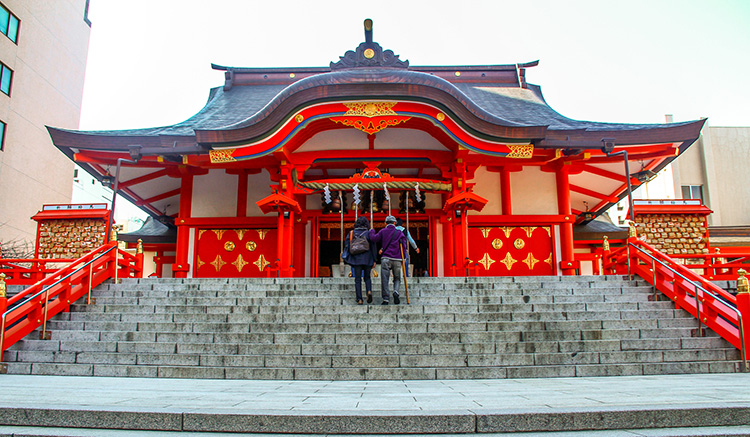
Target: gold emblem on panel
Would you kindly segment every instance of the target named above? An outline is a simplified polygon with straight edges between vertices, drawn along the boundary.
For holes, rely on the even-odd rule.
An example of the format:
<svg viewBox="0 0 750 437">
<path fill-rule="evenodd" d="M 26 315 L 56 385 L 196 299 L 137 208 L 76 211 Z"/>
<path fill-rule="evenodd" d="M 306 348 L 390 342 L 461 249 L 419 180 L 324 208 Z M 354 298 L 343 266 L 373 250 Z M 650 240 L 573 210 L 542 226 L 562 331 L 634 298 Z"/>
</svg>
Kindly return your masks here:
<svg viewBox="0 0 750 437">
<path fill-rule="evenodd" d="M 217 272 L 227 263 L 221 259 L 220 255 L 217 255 L 216 259 L 212 262 L 210 264 L 214 266 Z"/>
<path fill-rule="evenodd" d="M 521 229 L 525 231 L 527 235 L 528 238 L 532 238 L 531 237 L 536 227 L 521 227 Z"/>
<path fill-rule="evenodd" d="M 497 238 L 493 240 L 491 244 L 494 249 L 499 250 L 501 249 L 503 245 L 502 241 L 498 238 Z"/>
<path fill-rule="evenodd" d="M 549 256 L 544 262 L 551 266 L 553 265 L 552 258 L 552 254 L 549 255 Z"/>
<path fill-rule="evenodd" d="M 520 250 L 524 248 L 525 244 L 525 242 L 521 239 L 519 238 L 514 241 L 513 245 L 516 249 Z"/>
<path fill-rule="evenodd" d="M 261 240 L 265 240 L 264 239 L 269 230 L 267 229 L 257 229 L 258 235 L 259 233 L 259 237 Z"/>
<path fill-rule="evenodd" d="M 496 261 L 491 258 L 490 257 L 488 253 L 485 253 L 482 259 L 478 261 L 478 262 L 484 266 L 485 270 L 489 270 L 490 266 Z"/>
<path fill-rule="evenodd" d="M 198 268 L 199 268 L 206 264 L 205 262 L 200 259 L 200 257 L 198 257 L 197 264 L 198 264 Z"/>
<path fill-rule="evenodd" d="M 516 262 L 516 260 L 509 254 L 511 253 L 506 253 L 506 255 L 504 259 L 500 261 L 501 263 L 505 265 L 509 271 Z"/>
<path fill-rule="evenodd" d="M 224 244 L 224 249 L 229 252 L 233 251 L 235 249 L 235 245 L 233 242 L 229 241 Z"/>
<path fill-rule="evenodd" d="M 239 257 L 232 263 L 237 269 L 240 273 L 246 265 L 250 263 L 248 262 L 247 262 L 243 259 L 241 254 L 237 256 Z"/>
<path fill-rule="evenodd" d="M 485 227 L 481 227 L 480 230 L 485 238 L 487 238 L 491 230 L 491 228 Z"/>
<path fill-rule="evenodd" d="M 265 268 L 267 266 L 270 264 L 265 258 L 263 254 L 260 255 L 260 256 L 253 264 L 257 266 L 260 272 L 261 271 L 262 272 Z"/>
<path fill-rule="evenodd" d="M 223 235 L 225 231 L 226 230 L 220 229 L 213 229 L 215 230 L 211 230 L 216 234 L 218 240 L 221 240 Z"/>
<path fill-rule="evenodd" d="M 238 237 L 240 241 L 244 239 L 244 236 L 247 231 L 246 229 L 236 229 L 234 230 Z"/>
<path fill-rule="evenodd" d="M 246 246 L 247 250 L 251 251 L 255 251 L 257 247 L 257 246 L 256 242 L 252 241 L 250 241 L 246 243 Z"/>
<path fill-rule="evenodd" d="M 505 234 L 506 238 L 510 238 L 510 234 L 514 228 L 504 227 L 500 227 L 499 229 Z"/>
<path fill-rule="evenodd" d="M 527 264 L 530 270 L 533 270 L 535 264 L 539 262 L 539 260 L 535 259 L 531 253 L 529 253 L 527 257 L 522 261 Z"/>
</svg>

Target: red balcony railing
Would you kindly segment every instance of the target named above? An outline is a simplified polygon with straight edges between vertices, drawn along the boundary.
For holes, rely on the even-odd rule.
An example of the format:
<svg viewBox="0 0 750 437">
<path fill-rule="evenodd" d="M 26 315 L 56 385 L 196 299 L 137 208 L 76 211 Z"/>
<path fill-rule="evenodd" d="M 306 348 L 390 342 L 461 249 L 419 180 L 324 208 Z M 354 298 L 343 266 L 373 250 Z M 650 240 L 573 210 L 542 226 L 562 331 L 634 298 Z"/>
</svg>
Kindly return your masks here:
<svg viewBox="0 0 750 437">
<path fill-rule="evenodd" d="M 63 311 L 68 311 L 71 304 L 87 295 L 87 302 L 91 303 L 90 293 L 92 289 L 111 277 L 116 281 L 124 277 L 142 277 L 143 267 L 143 253 L 133 255 L 118 248 L 116 241 L 111 241 L 45 277 L 11 298 L 6 299 L 4 281 L 0 278 L 0 315 L 0 361 L 2 361 L 2 352 L 38 328 L 42 327 L 41 338 L 47 339 L 46 323 L 49 319 Z"/>
<path fill-rule="evenodd" d="M 702 335 L 702 326 L 707 326 L 741 351 L 743 371 L 748 371 L 747 360 L 747 343 L 750 336 L 750 293 L 740 292 L 736 297 L 692 270 L 693 266 L 679 263 L 665 254 L 632 236 L 625 246 L 611 251 L 605 249 L 603 259 L 603 269 L 605 273 L 637 275 L 654 286 L 654 292 L 661 292 L 674 302 L 676 306 L 688 312 L 698 319 L 698 334 Z"/>
</svg>

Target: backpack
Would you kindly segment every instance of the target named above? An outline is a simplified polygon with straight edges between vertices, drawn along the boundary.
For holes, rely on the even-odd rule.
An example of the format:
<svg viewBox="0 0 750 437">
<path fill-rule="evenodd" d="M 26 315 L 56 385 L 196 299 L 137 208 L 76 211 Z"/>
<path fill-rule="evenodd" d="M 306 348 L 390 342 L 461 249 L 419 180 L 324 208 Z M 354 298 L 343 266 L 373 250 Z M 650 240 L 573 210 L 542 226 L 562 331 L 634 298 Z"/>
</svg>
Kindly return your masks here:
<svg viewBox="0 0 750 437">
<path fill-rule="evenodd" d="M 351 231 L 350 236 L 350 245 L 349 250 L 350 254 L 354 255 L 364 253 L 370 250 L 370 246 L 369 242 L 366 238 L 367 232 L 362 233 L 356 237 L 353 236 L 353 231 Z"/>
</svg>

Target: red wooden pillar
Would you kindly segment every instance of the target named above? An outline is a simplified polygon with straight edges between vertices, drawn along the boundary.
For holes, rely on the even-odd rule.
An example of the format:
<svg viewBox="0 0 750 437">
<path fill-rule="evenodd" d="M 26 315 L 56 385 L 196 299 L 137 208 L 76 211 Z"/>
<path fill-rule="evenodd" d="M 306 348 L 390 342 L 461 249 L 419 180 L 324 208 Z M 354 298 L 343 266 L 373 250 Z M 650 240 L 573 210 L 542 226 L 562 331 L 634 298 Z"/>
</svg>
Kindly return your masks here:
<svg viewBox="0 0 750 437">
<path fill-rule="evenodd" d="M 512 205 L 510 175 L 510 171 L 507 167 L 503 167 L 500 172 L 501 182 L 501 191 L 502 213 L 504 215 L 512 215 Z"/>
<path fill-rule="evenodd" d="M 236 217 L 247 217 L 247 206 L 248 184 L 248 173 L 245 171 L 240 171 L 238 174 L 238 195 L 236 204 L 237 206 Z"/>
<path fill-rule="evenodd" d="M 575 275 L 576 263 L 575 265 L 573 250 L 574 245 L 573 238 L 573 221 L 567 221 L 560 225 L 560 233 L 561 255 L 560 267 L 563 275 Z M 558 205 L 558 213 L 570 217 L 572 216 L 569 180 L 569 168 L 564 165 L 556 171 L 556 178 Z"/>
<path fill-rule="evenodd" d="M 180 195 L 180 204 L 178 217 L 176 221 L 177 229 L 176 253 L 175 262 L 172 266 L 173 274 L 174 278 L 186 278 L 190 269 L 189 259 L 188 258 L 191 228 L 185 225 L 185 220 L 190 217 L 192 208 L 193 182 L 193 174 L 182 175 L 182 181 Z"/>
</svg>

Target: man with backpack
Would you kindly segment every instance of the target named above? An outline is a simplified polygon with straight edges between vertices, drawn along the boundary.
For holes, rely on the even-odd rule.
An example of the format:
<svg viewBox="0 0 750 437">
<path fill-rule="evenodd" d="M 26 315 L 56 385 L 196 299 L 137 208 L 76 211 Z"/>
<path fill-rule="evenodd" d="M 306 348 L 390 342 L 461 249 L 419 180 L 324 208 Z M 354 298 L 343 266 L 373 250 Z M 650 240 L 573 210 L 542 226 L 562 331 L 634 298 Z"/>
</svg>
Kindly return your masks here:
<svg viewBox="0 0 750 437">
<path fill-rule="evenodd" d="M 401 282 L 402 255 L 407 250 L 406 243 L 406 237 L 404 233 L 395 228 L 396 218 L 389 214 L 385 219 L 386 227 L 376 233 L 373 228 L 370 232 L 370 240 L 374 243 L 380 243 L 381 247 L 380 253 L 381 255 L 381 295 L 383 300 L 382 305 L 388 305 L 390 300 L 390 295 L 389 285 L 391 273 L 393 276 L 393 303 L 399 305 L 400 301 L 398 290 Z"/>
</svg>

